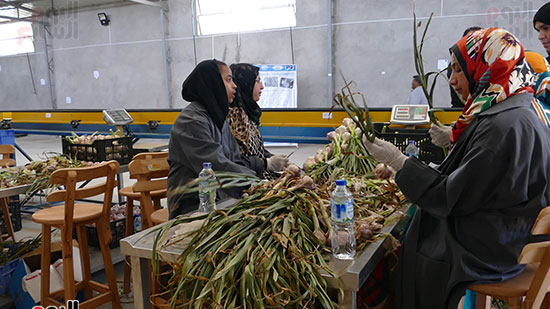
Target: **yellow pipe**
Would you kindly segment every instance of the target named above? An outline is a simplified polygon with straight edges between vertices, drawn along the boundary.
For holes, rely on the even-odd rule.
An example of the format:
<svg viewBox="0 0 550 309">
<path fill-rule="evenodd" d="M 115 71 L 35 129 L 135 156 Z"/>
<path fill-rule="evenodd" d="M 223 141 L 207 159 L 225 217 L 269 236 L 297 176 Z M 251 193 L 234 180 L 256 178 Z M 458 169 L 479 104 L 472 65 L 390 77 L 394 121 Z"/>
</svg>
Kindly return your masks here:
<svg viewBox="0 0 550 309">
<path fill-rule="evenodd" d="M 343 111 L 332 111 L 332 119 L 324 119 L 323 114 L 327 115 L 329 111 L 264 111 L 261 120 L 262 126 L 271 127 L 336 127 L 342 124 L 342 120 L 349 116 Z M 103 116 L 102 112 L 62 112 L 49 111 L 45 112 L 2 112 L 3 118 L 11 118 L 13 123 L 64 123 L 68 124 L 73 120 L 80 120 L 80 124 L 104 124 Z M 160 121 L 160 125 L 173 125 L 180 112 L 178 111 L 161 112 L 157 111 L 141 111 L 139 112 L 129 112 L 134 120 L 133 124 L 143 125 L 150 121 Z M 437 112 L 436 115 L 442 123 L 449 124 L 457 119 L 461 113 L 457 111 L 447 111 L 443 112 Z M 384 122 L 389 122 L 391 111 L 370 111 L 370 115 L 373 122 L 379 123 Z"/>
</svg>

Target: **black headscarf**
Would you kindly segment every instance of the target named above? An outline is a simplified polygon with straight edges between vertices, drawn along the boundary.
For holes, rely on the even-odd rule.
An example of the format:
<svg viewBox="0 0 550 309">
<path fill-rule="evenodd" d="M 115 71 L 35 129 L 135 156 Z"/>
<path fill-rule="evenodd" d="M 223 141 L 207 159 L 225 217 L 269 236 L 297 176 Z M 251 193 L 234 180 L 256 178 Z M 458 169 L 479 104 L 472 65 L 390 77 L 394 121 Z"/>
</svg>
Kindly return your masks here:
<svg viewBox="0 0 550 309">
<path fill-rule="evenodd" d="M 183 83 L 182 88 L 182 96 L 184 100 L 191 102 L 197 102 L 204 106 L 218 128 L 221 130 L 228 114 L 228 100 L 225 86 L 218 65 L 219 61 L 215 59 L 203 61 L 197 65 Z"/>
<path fill-rule="evenodd" d="M 536 22 L 538 21 L 548 25 L 550 25 L 550 2 L 544 5 L 538 10 L 534 16 L 533 21 L 533 26 L 535 27 Z"/>
<path fill-rule="evenodd" d="M 253 99 L 253 92 L 257 76 L 259 72 L 259 68 L 253 65 L 245 63 L 240 63 L 238 64 L 232 64 L 230 68 L 232 72 L 233 79 L 237 86 L 237 94 L 233 102 L 232 106 L 241 106 L 245 111 L 249 119 L 258 125 L 259 125 L 262 112 L 260 106 Z"/>
</svg>

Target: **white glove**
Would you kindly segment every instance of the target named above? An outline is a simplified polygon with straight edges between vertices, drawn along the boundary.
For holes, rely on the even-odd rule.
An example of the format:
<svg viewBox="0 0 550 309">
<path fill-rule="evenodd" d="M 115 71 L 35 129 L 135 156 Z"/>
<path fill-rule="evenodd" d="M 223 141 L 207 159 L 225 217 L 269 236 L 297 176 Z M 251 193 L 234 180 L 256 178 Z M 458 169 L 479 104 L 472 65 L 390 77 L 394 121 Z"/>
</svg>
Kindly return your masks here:
<svg viewBox="0 0 550 309">
<path fill-rule="evenodd" d="M 287 165 L 289 161 L 289 160 L 286 155 L 275 155 L 267 159 L 267 168 L 269 171 L 278 172 L 283 170 Z"/>
<path fill-rule="evenodd" d="M 403 166 L 405 161 L 408 157 L 403 154 L 397 147 L 390 143 L 376 138 L 375 139 L 374 143 L 372 143 L 363 135 L 363 142 L 369 153 L 380 163 L 384 163 L 393 168 L 396 172 L 400 170 Z"/>
<path fill-rule="evenodd" d="M 439 147 L 449 147 L 451 143 L 450 136 L 451 136 L 452 128 L 449 126 L 440 126 L 433 124 L 432 124 L 430 130 L 429 128 L 429 133 L 431 137 L 432 141 L 433 144 Z"/>
</svg>

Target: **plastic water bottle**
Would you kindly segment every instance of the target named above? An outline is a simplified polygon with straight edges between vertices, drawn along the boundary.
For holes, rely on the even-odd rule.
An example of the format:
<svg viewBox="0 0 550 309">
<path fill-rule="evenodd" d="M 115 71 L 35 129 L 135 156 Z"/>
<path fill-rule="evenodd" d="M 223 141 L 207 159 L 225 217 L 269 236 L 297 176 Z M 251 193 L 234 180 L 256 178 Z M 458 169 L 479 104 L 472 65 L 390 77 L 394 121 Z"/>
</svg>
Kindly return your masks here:
<svg viewBox="0 0 550 309">
<path fill-rule="evenodd" d="M 331 244 L 334 258 L 348 260 L 354 258 L 356 251 L 356 244 L 354 230 L 354 220 L 353 197 L 350 191 L 347 190 L 346 185 L 346 180 L 342 179 L 336 181 L 336 187 L 331 196 L 332 239 Z"/>
<path fill-rule="evenodd" d="M 141 231 L 141 218 L 140 214 L 136 214 L 134 220 L 133 225 L 134 223 L 134 233 Z"/>
<path fill-rule="evenodd" d="M 204 176 L 205 179 L 199 182 L 199 198 L 200 202 L 198 212 L 210 212 L 216 208 L 215 199 L 216 201 L 216 188 L 207 188 L 207 186 L 211 185 L 216 183 L 216 179 L 214 171 L 212 170 L 212 166 L 211 162 L 203 162 L 203 168 L 199 174 L 199 177 L 203 178 Z"/>
<path fill-rule="evenodd" d="M 414 140 L 409 140 L 408 143 L 407 147 L 405 149 L 405 155 L 409 157 L 414 157 L 418 158 L 419 154 L 419 150 L 417 146 L 416 145 Z"/>
</svg>

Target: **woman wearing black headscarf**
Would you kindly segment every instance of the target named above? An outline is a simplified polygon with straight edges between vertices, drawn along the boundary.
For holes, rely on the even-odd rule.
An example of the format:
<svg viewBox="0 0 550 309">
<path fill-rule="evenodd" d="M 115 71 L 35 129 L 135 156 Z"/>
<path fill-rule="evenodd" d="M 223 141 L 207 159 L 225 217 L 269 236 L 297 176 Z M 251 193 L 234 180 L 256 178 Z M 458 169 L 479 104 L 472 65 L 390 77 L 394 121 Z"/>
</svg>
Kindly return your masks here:
<svg viewBox="0 0 550 309">
<path fill-rule="evenodd" d="M 264 174 L 265 177 L 269 177 L 269 171 L 281 171 L 288 163 L 288 158 L 284 155 L 274 155 L 265 149 L 262 137 L 259 130 L 260 119 L 262 112 L 260 106 L 256 103 L 260 100 L 261 93 L 264 88 L 259 75 L 259 68 L 253 65 L 245 63 L 238 63 L 230 66 L 233 75 L 233 79 L 237 86 L 237 92 L 235 98 L 229 107 L 228 121 L 232 132 L 240 147 L 241 155 L 248 156 L 257 156 L 266 162 L 267 170 Z"/>
<path fill-rule="evenodd" d="M 211 162 L 214 171 L 226 171 L 251 174 L 261 176 L 264 171 L 264 161 L 256 156 L 245 157 L 240 155 L 238 146 L 226 121 L 229 108 L 228 105 L 233 101 L 236 91 L 236 86 L 233 82 L 231 72 L 225 63 L 214 59 L 200 62 L 185 80 L 182 87 L 182 98 L 191 103 L 180 113 L 172 128 L 169 146 L 169 154 L 170 172 L 168 178 L 168 189 L 176 188 L 185 184 L 191 179 L 198 177 L 203 162 Z M 197 209 L 199 200 L 197 194 L 189 194 L 185 195 L 173 195 L 169 197 L 168 206 L 171 219 L 180 214 Z M 241 190 L 235 189 L 218 190 L 217 198 L 222 199 L 231 196 L 237 198 Z"/>
</svg>

